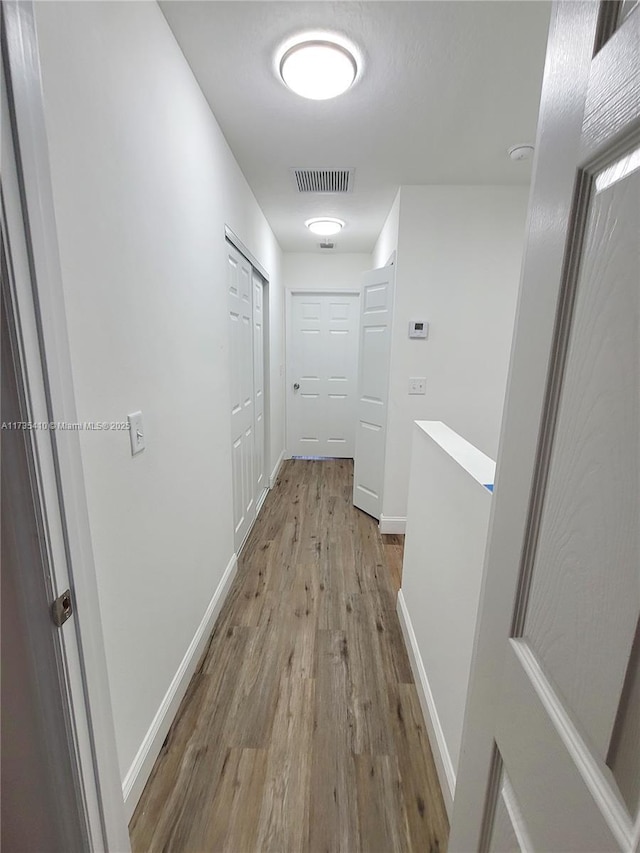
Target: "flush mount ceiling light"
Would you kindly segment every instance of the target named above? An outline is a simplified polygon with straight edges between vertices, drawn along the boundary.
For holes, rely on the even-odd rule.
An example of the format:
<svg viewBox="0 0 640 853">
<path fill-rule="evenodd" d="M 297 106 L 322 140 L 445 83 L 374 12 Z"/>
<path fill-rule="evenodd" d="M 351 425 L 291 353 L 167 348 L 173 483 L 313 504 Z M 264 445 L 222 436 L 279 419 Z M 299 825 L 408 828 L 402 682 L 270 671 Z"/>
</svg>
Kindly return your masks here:
<svg viewBox="0 0 640 853">
<path fill-rule="evenodd" d="M 533 156 L 534 150 L 534 146 L 530 144 L 522 144 L 511 147 L 508 151 L 509 156 L 512 161 L 521 161 L 528 160 Z"/>
<path fill-rule="evenodd" d="M 356 60 L 352 52 L 345 46 L 326 38 L 306 38 L 286 48 L 280 59 L 279 66 L 280 76 L 287 87 L 297 94 L 308 99 L 321 100 L 333 98 L 345 92 L 354 82 L 358 71 Z"/>
<path fill-rule="evenodd" d="M 346 223 L 338 218 L 324 217 L 319 217 L 310 219 L 305 222 L 306 227 L 313 233 L 320 236 L 331 236 L 339 233 Z"/>
</svg>

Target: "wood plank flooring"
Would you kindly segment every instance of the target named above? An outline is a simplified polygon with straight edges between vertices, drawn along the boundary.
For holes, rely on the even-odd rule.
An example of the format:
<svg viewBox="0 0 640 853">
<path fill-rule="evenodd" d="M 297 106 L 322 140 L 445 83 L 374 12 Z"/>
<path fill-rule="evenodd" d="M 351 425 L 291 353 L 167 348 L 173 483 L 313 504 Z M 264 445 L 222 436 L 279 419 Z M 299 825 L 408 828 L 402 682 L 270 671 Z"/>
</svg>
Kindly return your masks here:
<svg viewBox="0 0 640 853">
<path fill-rule="evenodd" d="M 398 534 L 383 534 L 381 538 L 384 545 L 384 550 L 387 566 L 390 573 L 390 577 L 393 589 L 397 593 L 401 586 L 404 545 L 404 535 Z"/>
<path fill-rule="evenodd" d="M 400 853 L 445 853 L 448 823 L 395 608 L 401 558 L 400 540 L 383 542 L 375 521 L 351 505 L 352 460 L 307 461 L 286 461 L 240 556 L 238 575 L 132 819 L 130 829 L 133 851 L 260 853 Z"/>
</svg>

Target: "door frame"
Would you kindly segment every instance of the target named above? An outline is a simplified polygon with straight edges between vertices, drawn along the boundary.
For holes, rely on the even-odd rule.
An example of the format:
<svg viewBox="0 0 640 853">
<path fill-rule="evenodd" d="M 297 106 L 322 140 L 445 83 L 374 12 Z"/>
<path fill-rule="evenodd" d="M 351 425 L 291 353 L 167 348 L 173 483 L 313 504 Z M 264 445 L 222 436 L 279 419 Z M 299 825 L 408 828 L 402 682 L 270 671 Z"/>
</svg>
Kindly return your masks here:
<svg viewBox="0 0 640 853">
<path fill-rule="evenodd" d="M 53 432 L 36 430 L 29 433 L 39 476 L 34 484 L 38 507 L 47 523 L 43 545 L 47 547 L 50 577 L 54 595 L 70 586 L 75 612 L 64 627 L 53 634 L 62 665 L 59 675 L 70 723 L 74 762 L 84 798 L 84 814 L 91 850 L 130 850 L 117 752 L 79 438 L 76 430 L 65 431 L 63 441 Z M 77 417 L 53 199 L 34 3 L 6 0 L 1 7 L 3 38 L 2 49 L 21 198 L 13 201 L 20 206 L 30 267 L 27 278 L 17 283 L 9 322 L 14 322 L 20 347 L 23 393 L 50 422 L 77 423 Z M 51 600 L 51 591 L 41 575 L 47 600 Z"/>
<path fill-rule="evenodd" d="M 292 331 L 291 327 L 292 313 L 292 304 L 293 296 L 298 294 L 313 295 L 357 296 L 361 298 L 361 289 L 355 288 L 348 289 L 332 288 L 321 288 L 287 287 L 285 291 L 285 450 L 283 458 L 291 459 L 292 455 L 289 449 L 290 437 L 290 408 L 289 404 L 290 394 L 290 388 L 293 383 L 292 378 L 293 373 L 290 363 L 290 355 L 292 351 Z"/>
<path fill-rule="evenodd" d="M 518 613 L 524 567 L 522 563 L 528 537 L 534 535 L 531 512 L 540 496 L 534 489 L 549 448 L 544 426 L 553 394 L 553 381 L 558 375 L 566 293 L 563 285 L 577 259 L 564 251 L 576 223 L 571 212 L 584 193 L 584 182 L 580 179 L 581 137 L 587 99 L 587 83 L 592 62 L 607 63 L 607 45 L 593 58 L 607 9 L 599 2 L 557 2 L 552 11 L 538 127 L 524 257 L 491 514 L 460 759 L 451 826 L 449 853 L 486 849 L 488 828 L 484 822 L 485 808 L 498 794 L 498 762 L 493 750 L 494 726 L 509 636 Z M 640 821 L 636 826 L 636 845 L 640 831 Z"/>
</svg>

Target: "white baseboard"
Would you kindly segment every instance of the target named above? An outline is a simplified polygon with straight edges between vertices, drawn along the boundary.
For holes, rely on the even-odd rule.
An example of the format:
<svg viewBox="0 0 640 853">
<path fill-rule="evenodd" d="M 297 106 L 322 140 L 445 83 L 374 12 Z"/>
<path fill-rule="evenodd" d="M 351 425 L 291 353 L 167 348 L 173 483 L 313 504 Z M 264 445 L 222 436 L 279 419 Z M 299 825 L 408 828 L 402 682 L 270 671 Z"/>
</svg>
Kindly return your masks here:
<svg viewBox="0 0 640 853">
<path fill-rule="evenodd" d="M 200 657 L 212 632 L 216 620 L 229 591 L 237 570 L 237 557 L 234 553 L 208 606 L 203 618 L 146 734 L 136 756 L 127 773 L 122 785 L 127 821 L 130 820 L 167 734 L 194 673 Z"/>
<path fill-rule="evenodd" d="M 256 517 L 257 517 L 262 508 L 263 505 L 269 492 L 269 488 L 265 488 L 260 496 L 257 501 L 256 508 Z"/>
<path fill-rule="evenodd" d="M 270 476 L 269 483 L 269 488 L 272 489 L 276 483 L 279 471 L 283 461 L 285 457 L 285 449 L 283 449 L 278 459 Z"/>
<path fill-rule="evenodd" d="M 381 515 L 379 522 L 379 529 L 381 534 L 405 534 L 407 517 L 396 517 Z"/>
<path fill-rule="evenodd" d="M 408 652 L 411 666 L 434 758 L 447 813 L 451 819 L 456 780 L 455 770 L 446 743 L 443 730 L 439 719 L 433 696 L 419 650 L 416 638 L 403 594 L 402 589 L 398 592 L 397 605 L 397 611 Z"/>
</svg>

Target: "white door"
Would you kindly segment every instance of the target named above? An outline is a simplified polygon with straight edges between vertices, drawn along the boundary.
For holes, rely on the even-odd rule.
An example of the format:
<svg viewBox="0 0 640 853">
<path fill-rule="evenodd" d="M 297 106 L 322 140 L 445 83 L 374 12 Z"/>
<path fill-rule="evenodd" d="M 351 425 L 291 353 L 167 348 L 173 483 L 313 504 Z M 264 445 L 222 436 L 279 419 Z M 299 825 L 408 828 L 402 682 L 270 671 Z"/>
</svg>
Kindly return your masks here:
<svg viewBox="0 0 640 853">
<path fill-rule="evenodd" d="M 232 246 L 227 243 L 227 269 L 229 302 L 230 346 L 231 429 L 233 497 L 234 542 L 237 552 L 245 539 L 256 516 L 255 494 L 254 403 L 254 385 L 253 381 L 254 363 L 253 349 L 252 268 L 248 261 Z"/>
<path fill-rule="evenodd" d="M 389 368 L 392 326 L 394 267 L 389 266 L 367 272 L 364 276 L 361 297 L 359 358 L 353 500 L 354 505 L 376 518 L 380 518 L 382 507 L 388 400 Z"/>
<path fill-rule="evenodd" d="M 288 361 L 288 451 L 293 456 L 304 456 L 350 458 L 354 456 L 355 401 L 358 348 L 358 295 L 347 293 L 298 293 L 291 295 L 289 352 Z"/>
<path fill-rule="evenodd" d="M 47 545 L 52 540 L 42 532 L 51 524 L 51 537 L 55 543 L 56 504 L 44 506 L 42 481 L 35 480 L 33 471 L 47 470 L 47 455 L 38 452 L 37 433 L 11 429 L 6 425 L 37 420 L 40 386 L 38 340 L 29 333 L 36 324 L 35 307 L 30 303 L 29 244 L 25 229 L 19 185 L 19 168 L 14 154 L 10 111 L 3 66 L 0 62 L 0 191 L 3 202 L 0 211 L 0 311 L 2 435 L 1 450 L 2 490 L 1 606 L 2 674 L 2 778 L 6 779 L 1 806 L 1 840 L 3 849 L 82 849 L 90 843 L 88 817 L 76 779 L 80 769 L 76 756 L 77 742 L 74 731 L 72 701 L 80 708 L 79 696 L 69 697 L 69 674 L 59 663 L 65 656 L 65 646 L 76 645 L 75 616 L 62 628 L 54 627 L 50 607 L 60 575 L 65 588 L 72 586 L 62 558 L 54 564 Z M 88 791 L 93 780 L 87 779 Z"/>
<path fill-rule="evenodd" d="M 471 785 L 484 792 L 483 779 L 463 757 L 454 811 L 450 850 L 593 852 L 638 851 L 640 838 L 640 314 L 640 11 L 637 7 L 618 28 L 611 21 L 612 3 L 594 4 L 571 2 L 555 7 L 545 77 L 529 241 L 524 270 L 483 595 L 483 607 L 474 660 L 476 680 L 468 709 L 462 754 L 475 751 L 484 720 L 490 716 L 493 758 L 488 795 L 473 834 L 462 830 L 473 808 Z M 545 334 L 544 315 L 534 310 L 535 287 L 547 288 L 549 242 L 540 253 L 550 234 L 559 239 L 564 259 L 556 295 L 555 323 L 544 361 L 525 363 L 524 355 L 532 352 L 532 336 Z M 520 529 L 505 522 L 521 499 L 523 483 L 518 474 L 517 451 L 532 453 L 522 437 L 523 415 L 540 425 L 532 480 L 525 481 L 527 510 Z M 495 602 L 510 571 L 518 576 L 509 631 L 493 652 L 489 649 Z M 558 187 L 567 177 L 553 172 L 570 151 L 568 174 L 576 183 L 567 216 L 558 217 Z M 526 398 L 536 397 L 538 371 L 548 365 L 547 389 L 532 411 Z M 489 654 L 500 666 L 494 697 Z M 583 98 L 576 122 L 576 96 Z"/>
<path fill-rule="evenodd" d="M 2 430 L 2 778 L 1 841 L 3 849 L 130 850 L 112 716 L 78 431 L 54 432 L 45 429 L 13 430 Z M 77 423 L 51 185 L 33 4 L 0 3 L 2 58 L 0 69 L 0 275 L 2 295 L 2 421 L 38 424 Z M 60 628 L 54 627 L 50 605 L 69 589 L 73 612 Z"/>
<path fill-rule="evenodd" d="M 255 440 L 254 445 L 254 492 L 256 507 L 260 506 L 262 498 L 266 491 L 267 485 L 265 470 L 265 400 L 264 377 L 264 282 L 261 276 L 253 269 L 252 274 L 253 300 L 253 359 Z"/>
</svg>

